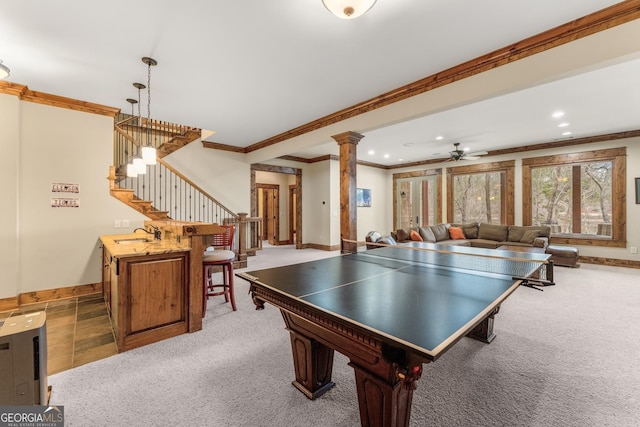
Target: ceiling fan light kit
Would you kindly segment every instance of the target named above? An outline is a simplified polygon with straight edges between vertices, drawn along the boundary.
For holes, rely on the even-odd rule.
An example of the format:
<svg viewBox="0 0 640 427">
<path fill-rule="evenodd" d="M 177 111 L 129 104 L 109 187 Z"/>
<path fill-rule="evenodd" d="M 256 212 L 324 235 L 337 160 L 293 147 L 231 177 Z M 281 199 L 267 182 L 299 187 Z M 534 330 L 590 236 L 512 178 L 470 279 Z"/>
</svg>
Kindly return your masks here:
<svg viewBox="0 0 640 427">
<path fill-rule="evenodd" d="M 460 143 L 454 143 L 454 150 L 450 152 L 450 160 L 456 161 L 463 160 L 477 160 L 481 156 L 489 153 L 485 151 L 476 152 L 472 153 L 466 153 L 466 151 L 459 148 Z"/>
</svg>

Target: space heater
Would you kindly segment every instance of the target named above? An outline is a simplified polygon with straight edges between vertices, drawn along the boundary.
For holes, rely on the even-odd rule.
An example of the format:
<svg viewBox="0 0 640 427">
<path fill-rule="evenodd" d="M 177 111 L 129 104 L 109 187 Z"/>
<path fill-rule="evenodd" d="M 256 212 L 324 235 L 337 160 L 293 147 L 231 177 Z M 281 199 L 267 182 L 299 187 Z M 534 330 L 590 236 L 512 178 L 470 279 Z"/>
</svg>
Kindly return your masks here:
<svg viewBox="0 0 640 427">
<path fill-rule="evenodd" d="M 0 379 L 0 405 L 48 405 L 47 368 L 46 313 L 42 311 L 14 316 L 0 320 Z"/>
</svg>

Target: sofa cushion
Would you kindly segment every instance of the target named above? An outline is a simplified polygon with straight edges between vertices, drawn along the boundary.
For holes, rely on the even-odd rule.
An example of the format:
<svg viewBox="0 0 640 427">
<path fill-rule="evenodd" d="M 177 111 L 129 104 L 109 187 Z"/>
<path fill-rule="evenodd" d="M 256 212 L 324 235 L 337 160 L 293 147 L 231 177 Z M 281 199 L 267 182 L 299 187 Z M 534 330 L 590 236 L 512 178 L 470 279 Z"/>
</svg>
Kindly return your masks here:
<svg viewBox="0 0 640 427">
<path fill-rule="evenodd" d="M 452 226 L 461 227 L 464 234 L 467 239 L 474 239 L 478 238 L 478 223 L 474 222 L 473 223 L 461 224 L 452 224 Z"/>
<path fill-rule="evenodd" d="M 434 243 L 436 242 L 436 238 L 433 232 L 430 227 L 419 227 L 418 231 L 423 240 L 427 242 Z"/>
<path fill-rule="evenodd" d="M 524 232 L 522 237 L 520 240 L 521 243 L 533 244 L 534 240 L 541 235 L 539 230 L 531 229 L 529 229 Z"/>
<path fill-rule="evenodd" d="M 423 240 L 418 231 L 412 229 L 410 232 L 410 240 L 415 241 L 423 241 Z"/>
<path fill-rule="evenodd" d="M 449 245 L 452 246 L 471 246 L 471 242 L 469 240 L 463 239 L 458 239 L 456 240 L 452 239 L 448 239 L 450 240 L 439 241 L 438 243 L 439 247 L 440 245 L 445 246 Z"/>
<path fill-rule="evenodd" d="M 509 228 L 505 225 L 500 225 L 481 223 L 479 227 L 478 238 L 481 239 L 494 241 L 498 242 L 507 241 L 507 237 Z"/>
<path fill-rule="evenodd" d="M 462 228 L 458 227 L 450 226 L 448 232 L 449 230 L 449 235 L 451 239 L 456 240 L 460 240 L 465 239 L 465 235 Z"/>
<path fill-rule="evenodd" d="M 490 249 L 496 249 L 500 246 L 506 244 L 506 243 L 493 240 L 481 239 L 472 239 L 474 240 L 470 240 L 470 245 L 473 247 L 485 248 Z"/>
<path fill-rule="evenodd" d="M 448 240 L 450 237 L 448 231 L 449 224 L 437 224 L 439 225 L 429 226 L 432 231 L 435 237 L 437 243 L 438 242 L 444 240 Z"/>
<path fill-rule="evenodd" d="M 508 231 L 508 239 L 506 239 L 510 242 L 520 242 L 527 228 L 522 226 L 509 226 Z"/>
</svg>

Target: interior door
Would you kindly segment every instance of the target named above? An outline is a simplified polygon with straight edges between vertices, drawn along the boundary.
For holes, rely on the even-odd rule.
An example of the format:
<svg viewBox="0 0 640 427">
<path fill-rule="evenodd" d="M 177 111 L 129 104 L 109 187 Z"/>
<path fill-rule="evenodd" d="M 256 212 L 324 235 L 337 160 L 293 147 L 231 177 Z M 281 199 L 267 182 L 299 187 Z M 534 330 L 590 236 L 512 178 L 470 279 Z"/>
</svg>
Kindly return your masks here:
<svg viewBox="0 0 640 427">
<path fill-rule="evenodd" d="M 270 185 L 262 184 L 258 186 L 259 198 L 260 201 L 259 206 L 260 211 L 263 222 L 262 235 L 262 240 L 267 240 L 272 245 L 279 245 L 279 187 L 276 185 Z"/>
</svg>

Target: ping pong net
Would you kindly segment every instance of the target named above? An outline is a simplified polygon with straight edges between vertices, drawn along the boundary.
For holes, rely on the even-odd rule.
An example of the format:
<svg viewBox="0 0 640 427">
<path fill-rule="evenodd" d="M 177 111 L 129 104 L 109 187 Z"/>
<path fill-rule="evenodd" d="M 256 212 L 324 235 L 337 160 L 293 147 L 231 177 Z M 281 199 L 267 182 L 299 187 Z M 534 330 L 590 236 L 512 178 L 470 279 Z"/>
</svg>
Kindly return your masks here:
<svg viewBox="0 0 640 427">
<path fill-rule="evenodd" d="M 343 253 L 352 253 L 344 248 L 355 247 L 359 248 L 356 252 L 380 259 L 392 259 L 409 263 L 413 263 L 467 273 L 471 272 L 502 277 L 510 277 L 515 280 L 523 280 L 523 285 L 541 290 L 536 286 L 546 286 L 553 285 L 553 263 L 550 255 L 541 253 L 520 252 L 451 245 L 440 245 L 424 242 L 413 242 L 401 245 L 392 245 L 368 242 L 364 245 L 357 241 L 344 239 L 343 244 Z"/>
</svg>

